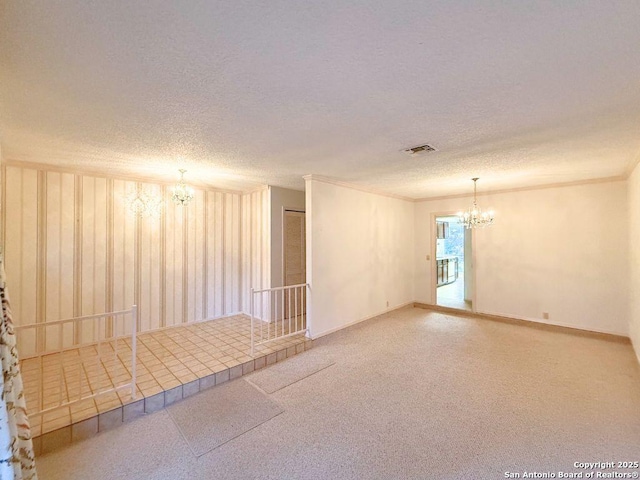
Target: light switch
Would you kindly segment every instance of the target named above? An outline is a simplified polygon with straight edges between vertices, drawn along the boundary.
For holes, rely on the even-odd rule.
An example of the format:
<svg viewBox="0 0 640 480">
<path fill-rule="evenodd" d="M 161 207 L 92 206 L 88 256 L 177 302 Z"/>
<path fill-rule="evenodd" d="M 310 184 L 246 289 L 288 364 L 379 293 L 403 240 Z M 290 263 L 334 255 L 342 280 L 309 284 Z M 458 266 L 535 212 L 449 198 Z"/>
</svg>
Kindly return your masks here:
<svg viewBox="0 0 640 480">
<path fill-rule="evenodd" d="M 429 261 L 430 259 L 430 255 L 426 255 L 426 260 Z"/>
</svg>

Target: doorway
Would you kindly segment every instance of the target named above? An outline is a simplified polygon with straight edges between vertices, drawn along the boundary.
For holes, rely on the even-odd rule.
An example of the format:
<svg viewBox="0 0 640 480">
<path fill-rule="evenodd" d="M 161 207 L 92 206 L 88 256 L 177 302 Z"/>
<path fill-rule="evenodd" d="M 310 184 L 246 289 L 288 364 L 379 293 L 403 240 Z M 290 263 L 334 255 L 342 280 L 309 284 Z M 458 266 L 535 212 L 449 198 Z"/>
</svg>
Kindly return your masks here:
<svg viewBox="0 0 640 480">
<path fill-rule="evenodd" d="M 436 248 L 435 254 L 436 264 L 436 304 L 442 306 L 470 311 L 472 311 L 473 288 L 471 240 L 472 232 L 459 223 L 457 216 L 449 215 L 435 216 Z"/>
</svg>

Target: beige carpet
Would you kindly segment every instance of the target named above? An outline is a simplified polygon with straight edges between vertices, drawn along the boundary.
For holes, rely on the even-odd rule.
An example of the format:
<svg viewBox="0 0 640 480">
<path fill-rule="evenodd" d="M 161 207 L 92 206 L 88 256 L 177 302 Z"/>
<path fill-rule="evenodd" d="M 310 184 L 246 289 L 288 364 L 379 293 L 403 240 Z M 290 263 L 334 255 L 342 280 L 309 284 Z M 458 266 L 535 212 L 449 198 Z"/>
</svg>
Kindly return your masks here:
<svg viewBox="0 0 640 480">
<path fill-rule="evenodd" d="M 574 462 L 637 460 L 640 456 L 640 366 L 630 345 L 478 319 L 463 318 L 407 307 L 318 340 L 310 352 L 338 360 L 336 365 L 269 395 L 285 412 L 197 458 L 164 410 L 36 460 L 41 480 L 74 479 L 110 480 L 265 479 L 502 479 L 506 473 L 575 471 Z"/>
<path fill-rule="evenodd" d="M 249 431 L 264 423 L 283 412 L 282 408 L 275 403 L 244 380 L 240 379 L 200 393 L 167 407 L 167 411 L 177 426 L 194 455 L 200 456 Z"/>
<path fill-rule="evenodd" d="M 270 394 L 287 387 L 335 364 L 333 360 L 322 355 L 322 352 L 315 352 L 312 350 L 303 355 L 297 355 L 283 362 L 258 371 L 247 377 L 247 381 L 258 387 L 263 391 Z"/>
</svg>

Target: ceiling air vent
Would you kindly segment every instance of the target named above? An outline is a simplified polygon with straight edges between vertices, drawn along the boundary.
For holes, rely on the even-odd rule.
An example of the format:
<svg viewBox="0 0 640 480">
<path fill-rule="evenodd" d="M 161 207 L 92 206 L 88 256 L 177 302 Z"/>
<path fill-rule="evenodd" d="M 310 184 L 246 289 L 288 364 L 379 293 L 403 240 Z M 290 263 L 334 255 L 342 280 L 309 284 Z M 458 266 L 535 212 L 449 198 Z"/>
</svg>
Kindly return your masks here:
<svg viewBox="0 0 640 480">
<path fill-rule="evenodd" d="M 427 144 L 425 144 L 405 149 L 404 148 L 403 152 L 409 155 L 414 156 L 424 154 L 429 152 L 436 151 L 437 149 L 431 145 Z"/>
</svg>

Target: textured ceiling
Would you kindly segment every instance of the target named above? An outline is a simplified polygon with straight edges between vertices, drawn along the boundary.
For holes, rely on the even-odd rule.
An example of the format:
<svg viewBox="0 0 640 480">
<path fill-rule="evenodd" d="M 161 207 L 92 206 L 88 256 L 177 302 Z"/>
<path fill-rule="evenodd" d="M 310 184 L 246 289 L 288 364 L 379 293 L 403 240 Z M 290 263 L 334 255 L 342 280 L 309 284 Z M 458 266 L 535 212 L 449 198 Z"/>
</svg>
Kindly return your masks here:
<svg viewBox="0 0 640 480">
<path fill-rule="evenodd" d="M 470 191 L 470 177 L 480 176 L 479 189 L 494 190 L 623 175 L 637 159 L 640 148 L 640 1 L 487 2 L 379 1 L 168 1 L 9 0 L 0 2 L 0 140 L 4 159 L 173 179 L 182 166 L 191 178 L 222 188 L 247 189 L 265 183 L 302 190 L 304 174 L 317 174 L 418 199 Z M 427 142 L 438 147 L 438 152 L 410 158 L 400 150 Z"/>
</svg>

